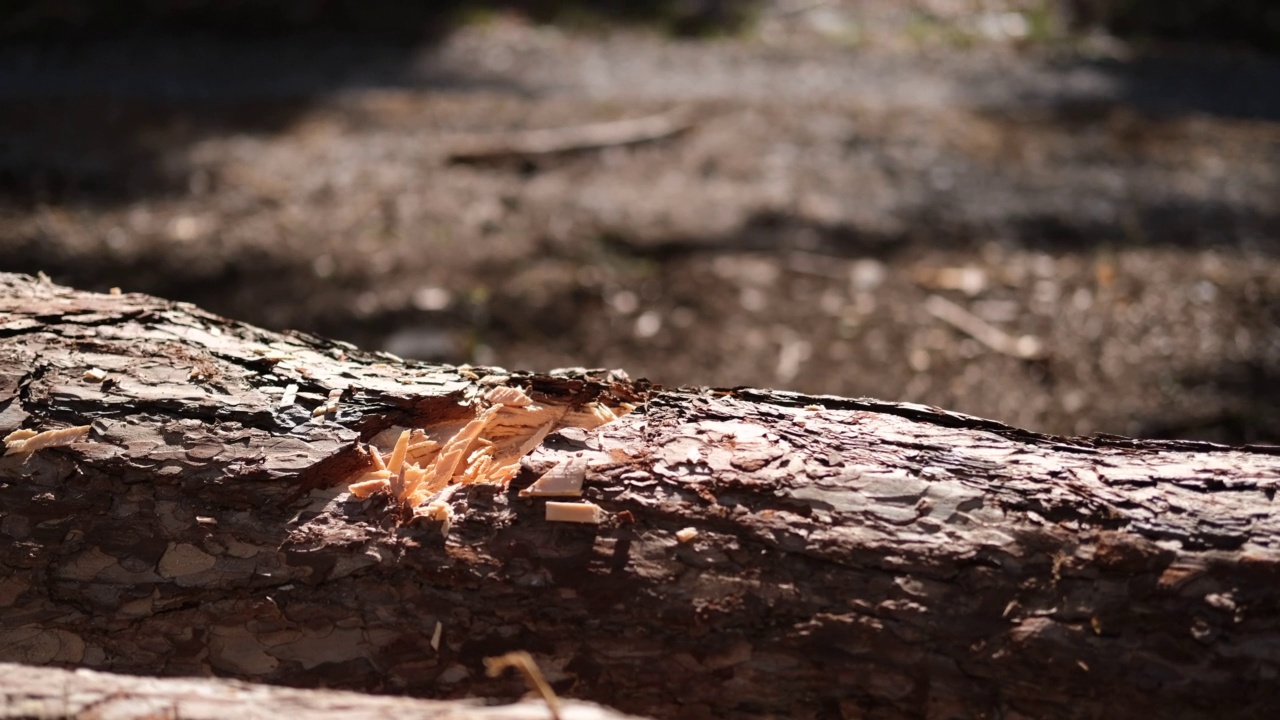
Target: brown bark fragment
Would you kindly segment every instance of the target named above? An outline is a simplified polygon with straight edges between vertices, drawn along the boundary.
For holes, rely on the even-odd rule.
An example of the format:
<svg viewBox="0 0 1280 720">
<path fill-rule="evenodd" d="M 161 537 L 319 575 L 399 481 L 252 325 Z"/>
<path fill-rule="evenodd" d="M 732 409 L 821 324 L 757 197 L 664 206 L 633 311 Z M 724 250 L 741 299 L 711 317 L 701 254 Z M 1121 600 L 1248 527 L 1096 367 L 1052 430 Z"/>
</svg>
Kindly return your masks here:
<svg viewBox="0 0 1280 720">
<path fill-rule="evenodd" d="M 0 459 L 0 660 L 169 675 L 217 673 L 266 682 L 409 693 L 427 697 L 510 696 L 510 680 L 484 677 L 482 659 L 518 649 L 530 652 L 558 692 L 660 717 L 1162 717 L 1274 716 L 1280 709 L 1280 517 L 1272 507 L 1280 464 L 1275 448 L 1227 448 L 1201 443 L 1050 437 L 924 406 L 752 390 L 652 392 L 605 373 L 545 376 L 405 363 L 322 340 L 267 332 L 149 297 L 80 294 L 20 276 L 0 276 L 0 432 L 91 425 L 86 442 Z M 583 406 L 599 398 L 637 403 L 637 411 L 593 430 L 571 429 L 548 434 L 510 485 L 472 484 L 451 493 L 449 533 L 430 517 L 405 517 L 382 495 L 355 499 L 344 481 L 374 462 L 359 443 L 399 425 L 450 438 L 475 415 L 470 403 L 499 384 L 520 387 L 538 404 Z M 585 467 L 582 500 L 604 508 L 602 525 L 547 523 L 544 500 L 519 496 L 539 475 L 564 462 Z M 322 423 L 311 415 L 342 388 L 340 411 Z M 105 368 L 116 382 L 86 383 L 85 370 Z M 295 402 L 282 407 L 277 389 L 297 384 Z"/>
</svg>

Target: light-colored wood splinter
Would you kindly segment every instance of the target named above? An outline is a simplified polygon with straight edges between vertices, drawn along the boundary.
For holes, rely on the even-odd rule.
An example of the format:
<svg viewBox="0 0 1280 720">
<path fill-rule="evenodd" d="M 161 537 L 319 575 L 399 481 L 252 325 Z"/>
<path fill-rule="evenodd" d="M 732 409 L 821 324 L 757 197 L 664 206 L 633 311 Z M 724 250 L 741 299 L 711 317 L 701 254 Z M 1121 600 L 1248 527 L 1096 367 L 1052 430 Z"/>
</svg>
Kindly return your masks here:
<svg viewBox="0 0 1280 720">
<path fill-rule="evenodd" d="M 676 531 L 675 536 L 679 543 L 686 544 L 692 541 L 698 537 L 699 531 L 693 527 L 687 527 Z"/>
<path fill-rule="evenodd" d="M 554 430 L 566 427 L 595 428 L 633 409 L 624 405 L 616 411 L 597 401 L 576 407 L 567 405 L 538 405 L 520 388 L 501 386 L 490 389 L 484 396 L 473 418 L 444 441 L 430 440 L 424 428 L 388 428 L 369 441 L 373 467 L 355 473 L 347 482 L 350 492 L 360 499 L 382 491 L 391 494 L 403 507 L 418 508 L 429 502 L 433 495 L 449 487 L 480 483 L 507 484 L 521 471 L 520 462 Z M 579 497 L 586 463 L 578 458 L 545 476 L 522 494 L 529 496 L 558 497 Z M 452 515 L 436 500 L 424 515 L 444 522 L 446 534 Z M 569 522 L 600 522 L 586 516 Z M 330 405 L 339 392 L 330 393 Z"/>
<path fill-rule="evenodd" d="M 587 502 L 574 503 L 549 501 L 546 505 L 546 511 L 545 520 L 551 522 L 569 522 L 589 524 L 600 524 L 604 518 L 603 509 L 595 504 Z"/>
<path fill-rule="evenodd" d="M 516 407 L 524 407 L 532 404 L 532 400 L 523 390 L 513 387 L 499 386 L 491 389 L 485 396 L 485 400 L 492 404 L 498 404 Z"/>
<path fill-rule="evenodd" d="M 486 672 L 489 677 L 498 677 L 506 668 L 515 668 L 522 674 L 530 690 L 538 693 L 547 705 L 552 720 L 561 720 L 558 698 L 529 653 L 525 651 L 513 651 L 500 656 L 485 659 Z"/>
<path fill-rule="evenodd" d="M 378 492 L 388 489 L 390 486 L 390 472 L 384 470 L 379 472 L 386 476 L 382 477 L 372 477 L 366 480 L 361 480 L 350 484 L 348 490 L 357 498 L 364 499 Z"/>
<path fill-rule="evenodd" d="M 442 636 L 443 626 L 441 622 L 437 620 L 430 642 L 430 644 L 433 650 L 438 650 Z"/>
<path fill-rule="evenodd" d="M 43 448 L 64 446 L 79 442 L 86 436 L 91 429 L 90 425 L 79 426 L 36 433 L 30 430 L 19 430 L 9 434 L 5 439 L 6 447 L 5 455 L 30 454 Z"/>
</svg>

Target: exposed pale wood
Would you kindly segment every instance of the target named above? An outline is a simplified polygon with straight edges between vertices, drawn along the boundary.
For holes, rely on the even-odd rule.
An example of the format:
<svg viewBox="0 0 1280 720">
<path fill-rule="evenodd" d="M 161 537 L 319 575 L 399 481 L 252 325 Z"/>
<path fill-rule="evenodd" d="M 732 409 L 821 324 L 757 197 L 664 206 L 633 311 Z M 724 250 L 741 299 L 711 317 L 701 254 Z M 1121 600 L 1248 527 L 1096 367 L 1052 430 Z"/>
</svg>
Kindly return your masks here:
<svg viewBox="0 0 1280 720">
<path fill-rule="evenodd" d="M 0 458 L 0 660 L 168 675 L 210 673 L 278 683 L 408 693 L 426 697 L 511 696 L 511 679 L 486 678 L 482 659 L 515 650 L 530 651 L 558 693 L 659 717 L 1274 717 L 1280 709 L 1280 520 L 1273 504 L 1280 462 L 1275 448 L 1225 448 L 1204 443 L 1051 437 L 925 406 L 742 389 L 658 391 L 607 373 L 579 371 L 552 376 L 407 363 L 315 338 L 277 335 L 159 299 L 79 293 L 21 276 L 0 276 L 0 433 L 92 424 L 87 442 Z M 466 486 L 450 495 L 453 526 L 406 515 L 380 495 L 358 501 L 343 482 L 373 462 L 359 444 L 398 425 L 456 431 L 475 413 L 465 404 L 497 385 L 521 386 L 537 403 L 636 402 L 638 410 L 594 431 L 564 430 L 547 436 L 510 487 Z M 545 501 L 519 495 L 539 474 L 567 461 L 586 462 L 583 498 L 608 514 L 600 526 L 545 522 Z M 336 415 L 312 417 L 336 388 L 343 390 Z M 286 386 L 298 385 L 293 404 L 279 403 Z M 108 374 L 100 384 L 84 377 L 95 366 Z"/>
<path fill-rule="evenodd" d="M 489 707 L 479 700 L 441 701 L 371 695 L 331 690 L 305 690 L 218 679 L 164 679 L 111 674 L 82 669 L 75 671 L 0 663 L 0 720 L 14 720 L 30 718 L 81 718 L 97 720 L 268 720 L 516 720 L 548 720 L 552 715 L 546 703 L 538 698 Z M 560 720 L 627 720 L 631 717 L 594 704 L 577 701 L 559 701 L 557 709 Z"/>
</svg>

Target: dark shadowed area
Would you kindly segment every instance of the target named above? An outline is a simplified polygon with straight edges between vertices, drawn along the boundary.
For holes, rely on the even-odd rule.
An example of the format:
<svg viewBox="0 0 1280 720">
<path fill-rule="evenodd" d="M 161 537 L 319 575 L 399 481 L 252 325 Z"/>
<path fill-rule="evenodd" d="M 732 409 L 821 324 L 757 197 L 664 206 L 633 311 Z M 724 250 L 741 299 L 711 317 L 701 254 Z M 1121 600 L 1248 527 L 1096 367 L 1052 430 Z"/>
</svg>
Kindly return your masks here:
<svg viewBox="0 0 1280 720">
<path fill-rule="evenodd" d="M 1109 433 L 1241 443 L 1280 443 L 1280 92 L 1280 65 L 1269 3 L 1180 3 L 1209 21 L 1178 25 L 1141 3 L 958 0 L 590 3 L 135 2 L 19 2 L 0 13 L 0 270 L 47 273 L 61 283 L 159 294 L 272 328 L 298 328 L 413 357 L 543 370 L 568 365 L 620 367 L 663 384 L 753 385 L 928 403 L 1057 434 Z M 659 131 L 627 137 L 634 120 Z"/>
</svg>

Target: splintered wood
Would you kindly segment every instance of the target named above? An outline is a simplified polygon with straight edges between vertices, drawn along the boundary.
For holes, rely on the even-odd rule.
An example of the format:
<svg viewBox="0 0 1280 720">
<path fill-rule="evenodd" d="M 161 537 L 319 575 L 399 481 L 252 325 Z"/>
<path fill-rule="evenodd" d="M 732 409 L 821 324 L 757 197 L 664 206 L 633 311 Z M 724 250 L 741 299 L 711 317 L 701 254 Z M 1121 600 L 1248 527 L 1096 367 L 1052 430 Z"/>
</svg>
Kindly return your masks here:
<svg viewBox="0 0 1280 720">
<path fill-rule="evenodd" d="M 90 431 L 91 425 L 80 426 L 42 432 L 26 429 L 14 431 L 5 437 L 5 455 L 27 455 L 44 448 L 70 445 L 81 441 Z"/>
<path fill-rule="evenodd" d="M 488 390 L 475 417 L 447 439 L 440 443 L 427 437 L 424 429 L 403 429 L 385 459 L 377 447 L 371 443 L 372 468 L 363 471 L 349 482 L 349 490 L 355 497 L 364 498 L 380 492 L 388 492 L 405 507 L 415 508 L 431 501 L 429 516 L 447 522 L 450 516 L 437 495 L 450 486 L 480 483 L 506 484 L 519 473 L 521 460 L 538 446 L 550 432 L 566 427 L 594 429 L 631 410 L 628 405 L 617 411 L 596 401 L 579 407 L 537 404 L 521 389 L 502 386 Z M 583 466 L 565 468 L 531 494 L 565 496 L 580 495 Z"/>
</svg>

